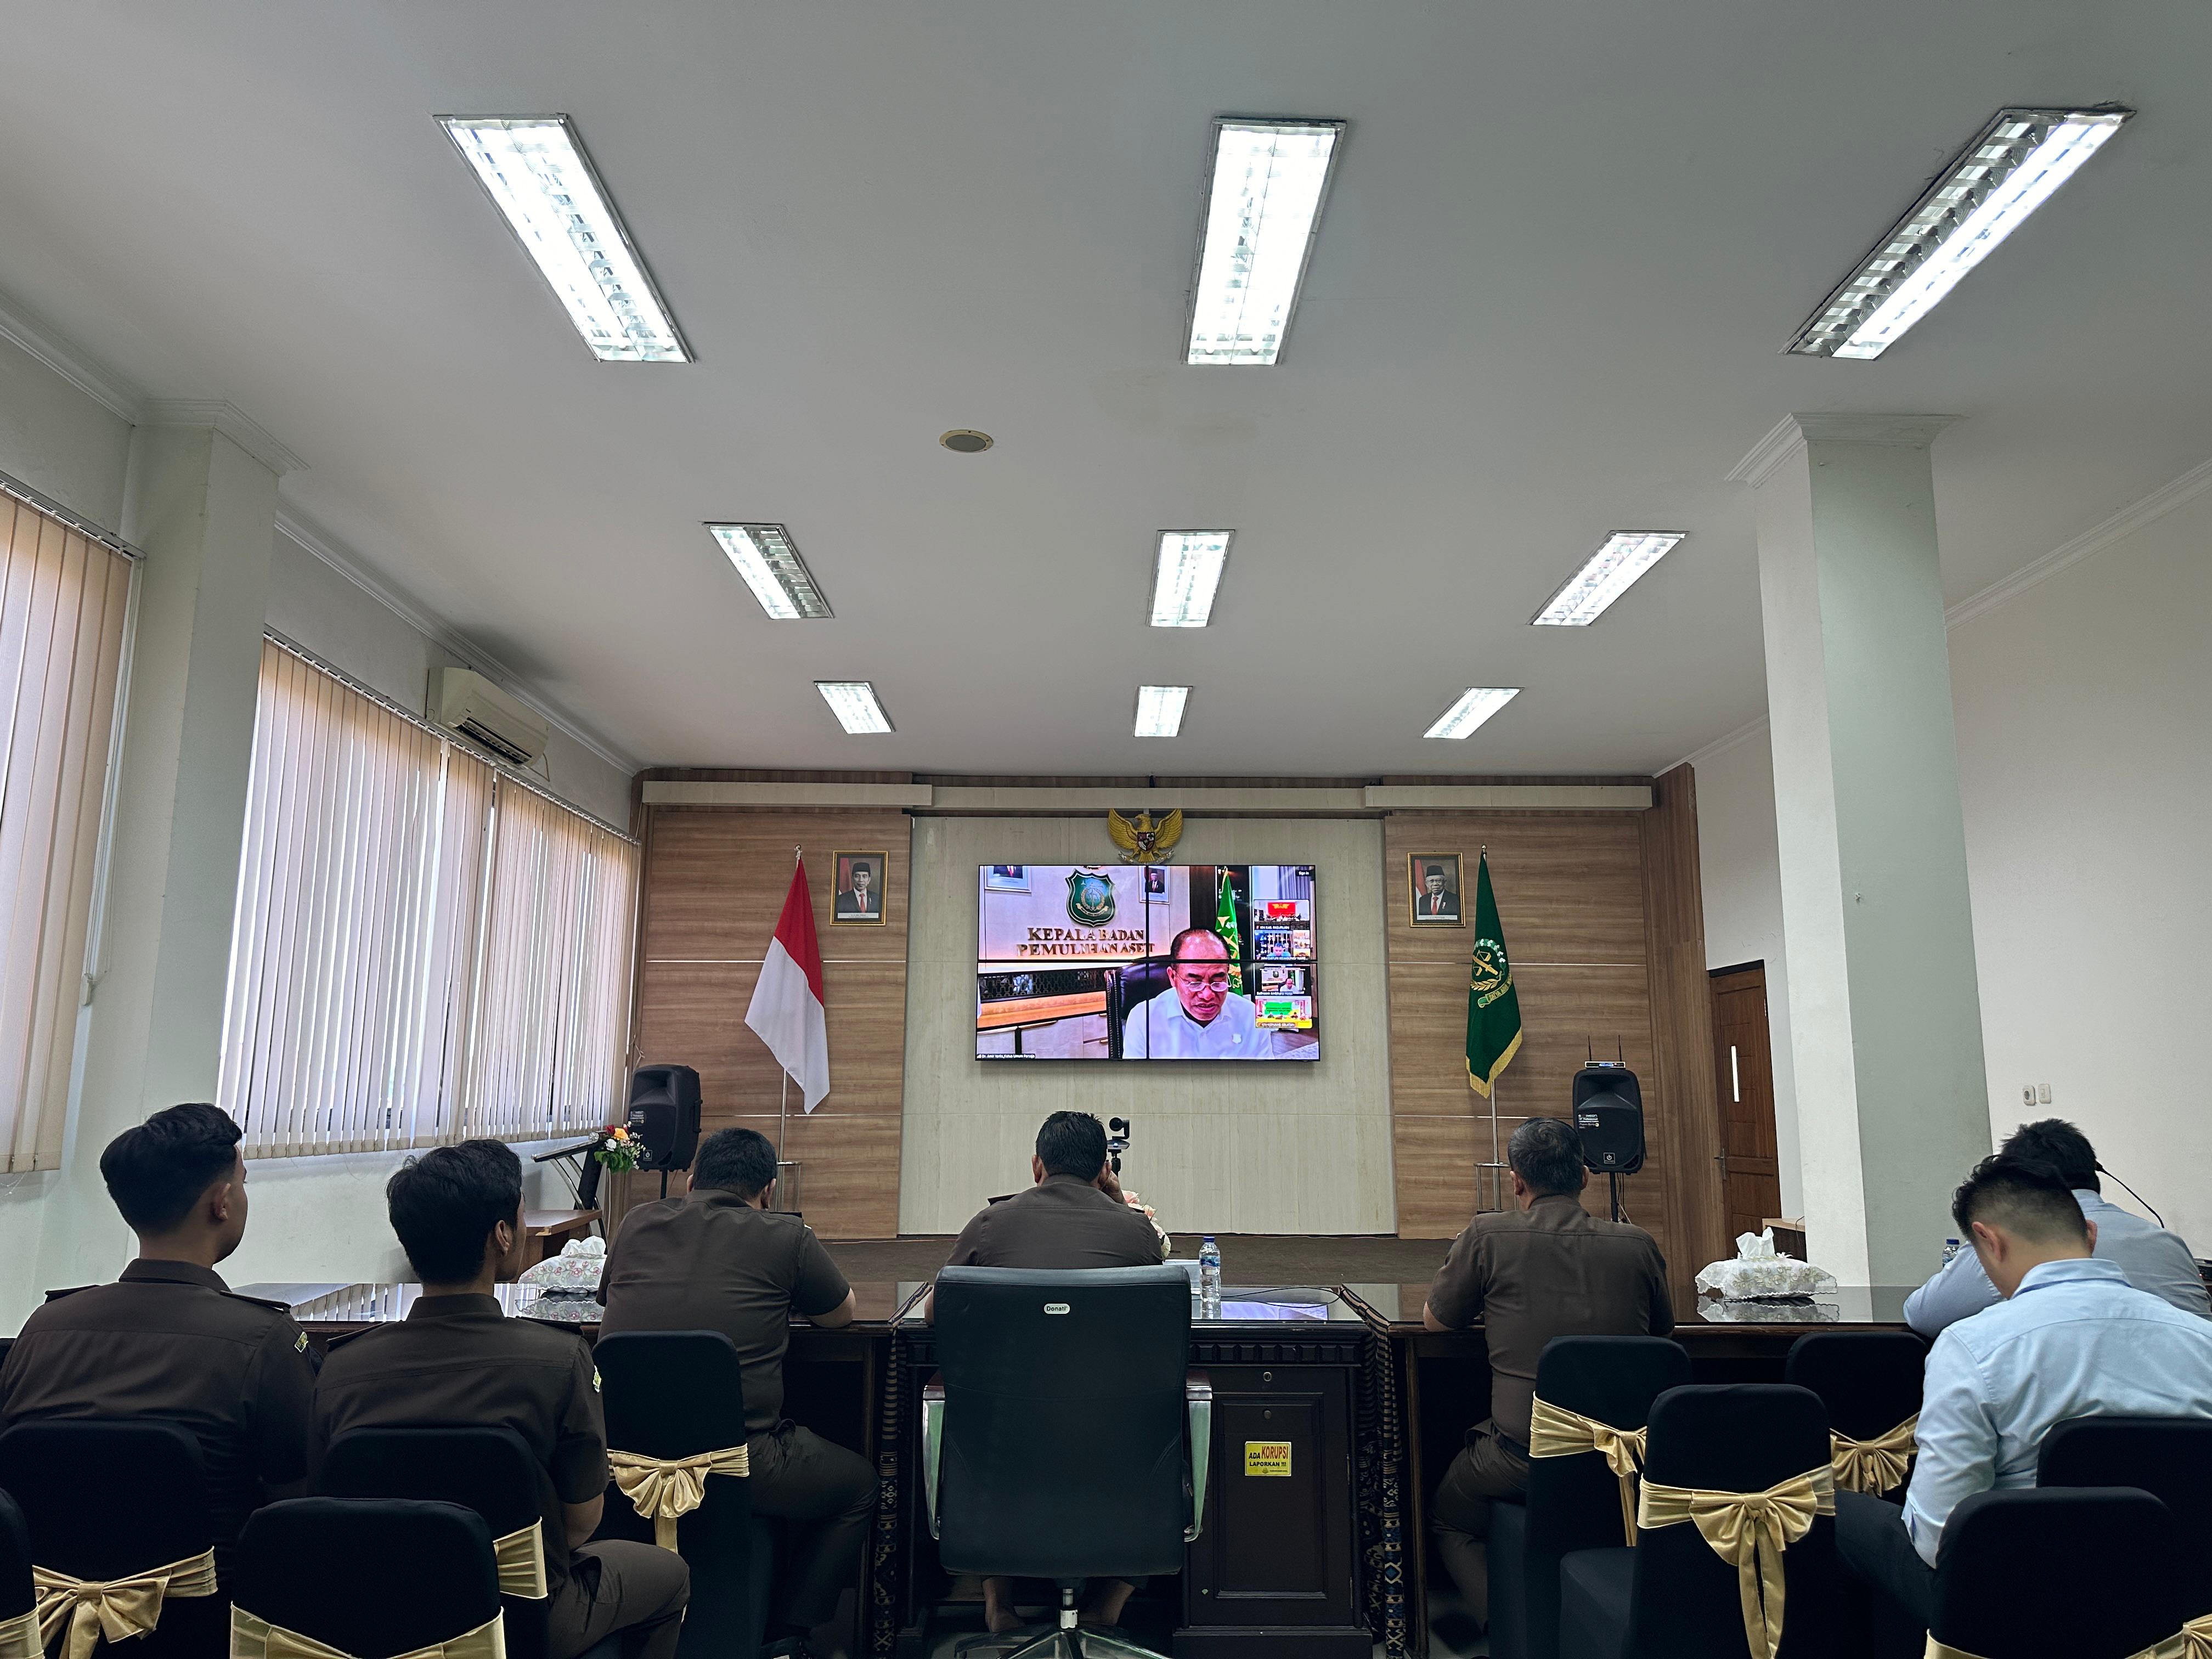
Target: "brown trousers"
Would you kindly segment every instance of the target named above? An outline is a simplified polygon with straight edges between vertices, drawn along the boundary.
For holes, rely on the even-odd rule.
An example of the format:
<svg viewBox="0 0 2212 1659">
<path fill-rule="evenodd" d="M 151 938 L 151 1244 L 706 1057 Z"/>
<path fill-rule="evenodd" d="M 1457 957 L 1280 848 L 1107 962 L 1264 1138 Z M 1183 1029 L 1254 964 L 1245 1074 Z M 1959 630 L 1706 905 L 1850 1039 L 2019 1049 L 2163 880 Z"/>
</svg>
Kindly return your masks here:
<svg viewBox="0 0 2212 1659">
<path fill-rule="evenodd" d="M 674 1659 L 690 1586 L 689 1568 L 678 1555 L 649 1544 L 624 1540 L 605 1540 L 580 1546 L 572 1553 L 570 1576 L 552 1597 L 548 1611 L 549 1659 L 575 1659 L 613 1632 L 625 1632 L 624 1659 Z"/>
<path fill-rule="evenodd" d="M 812 1628 L 823 1626 L 836 1613 L 840 1595 L 859 1584 L 864 1547 L 875 1522 L 879 1481 L 867 1459 L 787 1421 L 748 1439 L 750 1498 L 755 1514 L 794 1523 L 789 1556 L 777 1597 L 779 1615 L 784 1621 Z"/>
<path fill-rule="evenodd" d="M 1528 1466 L 1525 1457 L 1504 1443 L 1494 1424 L 1486 1422 L 1470 1432 L 1468 1444 L 1458 1453 L 1432 1499 L 1430 1514 L 1440 1555 L 1474 1619 L 1487 1624 L 1489 1605 L 1486 1542 L 1493 1500 L 1521 1498 L 1528 1490 Z"/>
</svg>

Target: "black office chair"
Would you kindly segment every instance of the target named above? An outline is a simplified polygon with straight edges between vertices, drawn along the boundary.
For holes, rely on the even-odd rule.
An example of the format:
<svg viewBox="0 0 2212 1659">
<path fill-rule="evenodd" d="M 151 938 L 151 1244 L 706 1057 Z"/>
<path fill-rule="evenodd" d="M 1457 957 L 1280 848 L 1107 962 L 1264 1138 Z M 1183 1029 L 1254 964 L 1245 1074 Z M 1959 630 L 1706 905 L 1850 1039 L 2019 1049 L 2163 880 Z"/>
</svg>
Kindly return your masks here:
<svg viewBox="0 0 2212 1659">
<path fill-rule="evenodd" d="M 385 1659 L 456 1640 L 501 1618 L 501 1604 L 491 1532 L 482 1516 L 469 1506 L 435 1502 L 311 1498 L 279 1502 L 254 1512 L 240 1535 L 233 1590 L 240 1613 L 362 1659 Z"/>
<path fill-rule="evenodd" d="M 27 1522 L 19 1507 L 4 1491 L 0 1491 L 0 1628 L 35 1611 L 35 1594 L 33 1577 L 33 1559 Z"/>
<path fill-rule="evenodd" d="M 324 1496 L 352 1500 L 408 1500 L 459 1505 L 482 1518 L 493 1541 L 514 1538 L 501 1552 L 508 1564 L 501 1574 L 507 1650 L 512 1659 L 545 1659 L 549 1646 L 543 1528 L 547 1478 L 528 1446 L 515 1431 L 500 1427 L 426 1426 L 357 1429 L 337 1436 L 324 1455 L 319 1484 Z"/>
<path fill-rule="evenodd" d="M 1829 1417 L 1832 1435 L 1859 1443 L 1875 1442 L 1894 1432 L 1919 1413 L 1927 1348 L 1922 1339 L 1908 1331 L 1821 1332 L 1800 1337 L 1791 1345 L 1785 1364 L 1784 1382 L 1809 1389 L 1820 1398 Z M 1869 1473 L 1869 1485 L 1850 1487 L 1883 1497 L 1904 1486 L 1909 1475 L 1909 1459 L 1891 1482 Z M 1852 1449 L 1832 1441 L 1839 1488 L 1847 1486 L 1843 1466 Z M 1870 1472 L 1885 1460 L 1862 1455 L 1848 1460 Z"/>
<path fill-rule="evenodd" d="M 596 1349 L 610 1447 L 649 1458 L 681 1459 L 747 1443 L 740 1357 L 729 1337 L 717 1331 L 617 1333 L 600 1338 Z M 691 1591 L 678 1652 L 687 1658 L 753 1659 L 762 1644 L 771 1594 L 776 1535 L 768 1521 L 753 1514 L 748 1481 L 729 1476 L 708 1476 L 701 1506 L 678 1520 L 678 1550 L 691 1568 Z M 654 1527 L 611 1484 L 599 1535 L 653 1541 Z"/>
<path fill-rule="evenodd" d="M 1560 1650 L 1563 1659 L 1725 1659 L 1749 1652 L 1737 1567 L 1718 1557 L 1692 1522 L 1639 1528 L 1637 1547 L 1578 1550 L 1562 1560 Z M 1645 1482 L 1710 1491 L 1758 1492 L 1829 1466 L 1829 1433 L 1826 1413 L 1809 1390 L 1784 1385 L 1677 1387 L 1657 1398 L 1650 1412 Z M 1784 1553 L 1786 1618 L 1780 1659 L 1839 1654 L 1840 1569 L 1834 1552 L 1833 1516 L 1822 1515 Z"/>
<path fill-rule="evenodd" d="M 2177 1634 L 2184 1622 L 2187 1582 L 2174 1520 L 2164 1504 L 2147 1492 L 2129 1488 L 2048 1488 L 1984 1492 L 1965 1499 L 1947 1518 L 1936 1580 L 1930 1638 L 1981 1659 L 2124 1659 Z"/>
<path fill-rule="evenodd" d="M 2191 1620 L 2212 1613 L 2212 1419 L 2093 1416 L 2061 1422 L 2047 1433 L 2039 1451 L 2037 1485 L 2042 1488 L 2132 1487 L 2150 1492 L 2164 1503 L 2170 1513 L 2186 1567 L 2184 1613 Z"/>
<path fill-rule="evenodd" d="M 1169 989 L 1170 963 L 1166 958 L 1137 960 L 1109 971 L 1106 1014 L 1109 1059 L 1123 1059 L 1123 1031 L 1128 1013 Z"/>
<path fill-rule="evenodd" d="M 1028 1638 L 989 1638 L 1016 1648 L 1008 1659 L 1120 1655 L 1153 1659 L 1149 1651 L 1106 1632 L 1076 1629 L 1075 1593 L 1085 1578 L 1134 1579 L 1179 1571 L 1203 1522 L 1211 1437 L 1211 1387 L 1188 1367 L 1190 1281 L 1179 1266 L 1066 1272 L 948 1267 L 938 1276 L 934 1303 L 939 1373 L 924 1388 L 922 1470 L 929 1522 L 949 1572 L 1048 1578 L 1060 1589 L 1059 1625 Z M 1111 1479 L 1100 1478 L 1099 1447 L 1113 1448 Z"/>
<path fill-rule="evenodd" d="M 178 1424 L 153 1420 L 57 1419 L 21 1422 L 0 1433 L 0 1488 L 15 1498 L 27 1527 L 32 1560 L 45 1570 L 90 1583 L 116 1581 L 201 1558 L 210 1551 L 213 1535 L 202 1455 L 195 1437 Z M 129 1659 L 204 1659 L 228 1650 L 228 1604 L 210 1572 L 187 1571 L 172 1578 L 150 1631 L 129 1641 Z M 224 1549 L 218 1565 L 229 1570 L 231 1552 Z"/>
<path fill-rule="evenodd" d="M 1531 1459 L 1526 1505 L 1501 1502 L 1492 1505 L 1488 1547 L 1491 1651 L 1495 1659 L 1559 1659 L 1559 1563 L 1572 1551 L 1623 1547 L 1620 1482 L 1601 1454 L 1593 1452 Z M 1550 1404 L 1619 1429 L 1641 1430 L 1658 1395 L 1691 1382 L 1689 1358 L 1680 1344 L 1668 1339 L 1636 1336 L 1569 1336 L 1552 1340 L 1540 1357 L 1535 1394 Z"/>
</svg>

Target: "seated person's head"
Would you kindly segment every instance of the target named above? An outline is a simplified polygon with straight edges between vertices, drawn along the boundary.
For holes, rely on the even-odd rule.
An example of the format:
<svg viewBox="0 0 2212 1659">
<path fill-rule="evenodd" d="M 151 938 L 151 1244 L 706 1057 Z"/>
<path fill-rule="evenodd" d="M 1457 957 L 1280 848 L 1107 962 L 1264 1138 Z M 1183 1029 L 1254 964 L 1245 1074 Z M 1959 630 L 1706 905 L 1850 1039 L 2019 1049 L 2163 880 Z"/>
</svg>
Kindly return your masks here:
<svg viewBox="0 0 2212 1659">
<path fill-rule="evenodd" d="M 1514 1133 L 1508 1142 L 1507 1160 L 1512 1173 L 1516 1194 L 1525 1204 L 1536 1198 L 1559 1194 L 1578 1194 L 1587 1183 L 1588 1172 L 1583 1161 L 1580 1140 L 1572 1127 L 1563 1120 L 1542 1117 L 1526 1120 Z"/>
<path fill-rule="evenodd" d="M 691 1189 L 714 1188 L 729 1191 L 750 1204 L 766 1208 L 777 1173 L 776 1147 L 763 1135 L 749 1128 L 730 1127 L 715 1131 L 700 1141 L 694 1160 L 690 1182 Z"/>
<path fill-rule="evenodd" d="M 492 1139 L 471 1139 L 409 1158 L 386 1184 L 390 1222 L 416 1273 L 426 1287 L 471 1285 L 489 1267 L 495 1278 L 508 1276 L 522 1239 L 522 1171 L 519 1158 L 509 1146 Z"/>
<path fill-rule="evenodd" d="M 1107 1158 L 1107 1133 L 1098 1119 L 1089 1114 L 1061 1110 L 1047 1117 L 1037 1135 L 1032 1164 L 1034 1179 L 1040 1183 L 1050 1176 L 1067 1176 L 1086 1182 L 1095 1182 L 1104 1170 Z"/>
<path fill-rule="evenodd" d="M 2092 1145 L 2080 1129 L 2069 1122 L 2054 1118 L 2020 1126 L 1999 1147 L 2001 1152 L 2046 1165 L 2073 1190 L 2101 1191 L 2098 1176 L 2098 1161 Z"/>
<path fill-rule="evenodd" d="M 100 1169 L 112 1199 L 139 1240 L 142 1257 L 215 1262 L 231 1255 L 243 1237 L 247 1212 L 240 1127 L 228 1114 L 210 1103 L 171 1106 L 112 1139 L 100 1156 Z"/>
<path fill-rule="evenodd" d="M 2029 1269 L 2045 1261 L 2091 1255 L 2095 1227 L 2087 1221 L 2064 1177 L 2049 1165 L 2003 1152 L 1984 1158 L 1955 1191 L 1953 1210 L 1955 1224 L 1972 1239 L 1976 1253 L 2001 1295 L 2011 1297 Z"/>
</svg>

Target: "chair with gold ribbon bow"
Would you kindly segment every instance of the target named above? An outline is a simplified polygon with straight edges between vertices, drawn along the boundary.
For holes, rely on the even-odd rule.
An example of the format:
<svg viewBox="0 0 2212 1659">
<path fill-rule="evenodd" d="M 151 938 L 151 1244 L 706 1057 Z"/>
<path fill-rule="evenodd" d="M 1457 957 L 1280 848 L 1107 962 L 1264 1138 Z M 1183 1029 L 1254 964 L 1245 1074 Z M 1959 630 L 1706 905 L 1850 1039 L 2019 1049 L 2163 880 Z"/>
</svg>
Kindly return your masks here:
<svg viewBox="0 0 2212 1659">
<path fill-rule="evenodd" d="M 0 1659 L 41 1659 L 43 1647 L 33 1575 L 33 1563 L 27 1528 L 20 1509 L 4 1492 L 0 1492 Z"/>
<path fill-rule="evenodd" d="M 1644 1422 L 1658 1395 L 1691 1382 L 1690 1361 L 1680 1344 L 1667 1339 L 1634 1336 L 1569 1336 L 1552 1340 L 1540 1357 L 1530 1433 L 1528 1485 L 1525 1506 L 1500 1503 L 1492 1506 L 1489 1558 L 1492 1652 L 1528 1659 L 1555 1659 L 1559 1650 L 1559 1561 L 1572 1551 L 1621 1547 L 1633 1541 L 1635 1479 L 1641 1462 Z"/>
<path fill-rule="evenodd" d="M 1829 1415 L 1832 1434 L 1831 1465 L 1838 1489 L 1887 1497 L 1905 1486 L 1917 1448 L 1916 1434 L 1927 1347 L 1919 1337 L 1908 1331 L 1820 1332 L 1798 1338 L 1792 1345 L 1785 1364 L 1784 1381 L 1810 1389 L 1820 1398 Z"/>
<path fill-rule="evenodd" d="M 20 1423 L 0 1435 L 0 1486 L 15 1498 L 28 1529 L 40 1642 L 52 1659 L 87 1659 L 105 1644 L 137 1659 L 205 1655 L 221 1646 L 223 1618 L 202 1455 L 197 1439 L 179 1425 L 146 1420 L 73 1419 Z"/>
<path fill-rule="evenodd" d="M 1571 1656 L 1590 1652 L 1748 1653 L 1750 1659 L 1775 1659 L 1787 1624 L 1832 1630 L 1840 1615 L 1839 1571 L 1833 1547 L 1834 1499 L 1826 1413 L 1809 1390 L 1783 1385 L 1678 1387 L 1652 1406 L 1639 1502 L 1639 1543 L 1636 1550 L 1589 1550 L 1568 1556 L 1562 1565 L 1562 1652 Z"/>
<path fill-rule="evenodd" d="M 492 1533 L 505 1618 L 504 1644 L 513 1659 L 544 1659 L 548 1649 L 549 1576 L 544 1540 L 543 1477 L 536 1458 L 520 1436 L 511 1429 L 487 1425 L 356 1429 L 332 1441 L 322 1461 L 319 1486 L 324 1495 L 349 1499 L 412 1499 L 458 1504 L 479 1515 Z"/>
<path fill-rule="evenodd" d="M 1926 1650 L 1927 1659 L 2015 1659 L 2063 1653 L 2069 1659 L 2203 1659 L 2212 1653 L 2212 1620 L 2188 1619 L 2190 1584 L 2203 1570 L 2188 1559 L 2171 1512 L 2156 1497 L 2138 1488 L 2045 1488 L 1982 1492 L 1961 1502 L 1946 1518 Z"/>
<path fill-rule="evenodd" d="M 617 1332 L 602 1336 L 596 1349 L 614 1480 L 606 1497 L 602 1534 L 650 1540 L 680 1553 L 691 1568 L 691 1599 L 684 1616 L 686 1650 L 750 1653 L 768 1621 L 775 1538 L 766 1521 L 753 1514 L 741 1363 L 734 1346 L 722 1332 Z"/>
<path fill-rule="evenodd" d="M 2187 1575 L 2184 1609 L 2198 1632 L 2191 1659 L 2212 1659 L 2212 1419 L 2103 1416 L 2060 1422 L 2045 1437 L 2039 1451 L 2037 1481 L 2039 1487 L 2124 1486 L 2145 1490 L 2162 1500 L 2172 1515 Z"/>
<path fill-rule="evenodd" d="M 390 1656 L 392 1659 L 506 1659 L 499 1569 L 489 1526 L 472 1509 L 442 1502 L 314 1498 L 282 1502 L 255 1511 L 242 1532 L 231 1577 L 229 1659 L 356 1659 L 359 1656 Z"/>
</svg>

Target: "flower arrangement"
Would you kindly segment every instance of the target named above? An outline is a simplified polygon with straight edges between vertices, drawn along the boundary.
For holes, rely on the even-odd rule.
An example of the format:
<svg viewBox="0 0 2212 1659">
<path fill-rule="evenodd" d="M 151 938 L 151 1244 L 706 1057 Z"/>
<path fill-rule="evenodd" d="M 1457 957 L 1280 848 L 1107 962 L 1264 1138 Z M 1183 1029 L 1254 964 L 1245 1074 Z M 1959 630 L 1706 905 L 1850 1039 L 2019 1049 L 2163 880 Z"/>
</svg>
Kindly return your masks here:
<svg viewBox="0 0 2212 1659">
<path fill-rule="evenodd" d="M 618 1173 L 634 1172 L 641 1164 L 642 1152 L 624 1125 L 612 1125 L 598 1132 L 591 1149 L 591 1156 L 605 1169 Z"/>
</svg>

